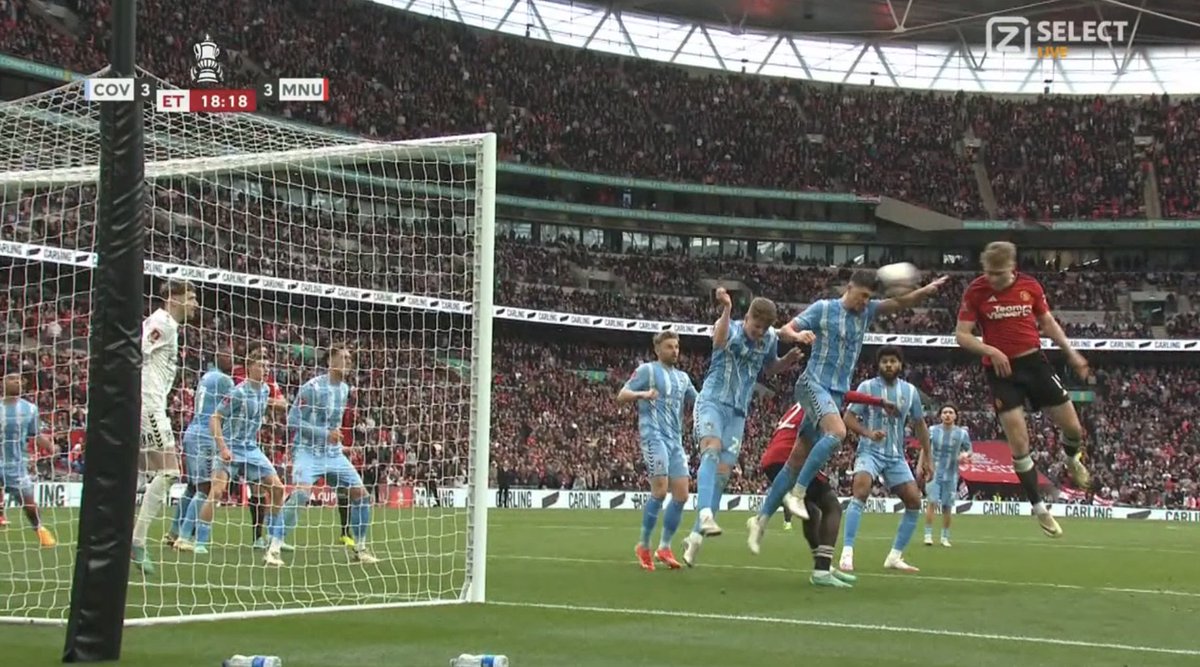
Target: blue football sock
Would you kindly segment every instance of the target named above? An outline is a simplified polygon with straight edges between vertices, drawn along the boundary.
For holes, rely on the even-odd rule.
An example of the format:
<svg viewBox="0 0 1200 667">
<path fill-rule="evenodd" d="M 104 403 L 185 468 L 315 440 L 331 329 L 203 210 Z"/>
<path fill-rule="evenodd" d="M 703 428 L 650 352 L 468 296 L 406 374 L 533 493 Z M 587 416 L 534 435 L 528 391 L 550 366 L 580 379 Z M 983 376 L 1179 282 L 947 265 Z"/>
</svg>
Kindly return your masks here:
<svg viewBox="0 0 1200 667">
<path fill-rule="evenodd" d="M 285 535 L 285 524 L 282 510 L 275 510 L 267 516 L 265 523 L 266 533 L 273 539 L 283 540 Z"/>
<path fill-rule="evenodd" d="M 307 506 L 311 495 L 305 491 L 299 490 L 293 492 L 284 502 L 281 514 L 281 523 L 283 527 L 285 535 L 291 533 L 296 527 L 298 520 L 298 513 L 299 509 Z"/>
<path fill-rule="evenodd" d="M 196 521 L 200 510 L 207 500 L 207 495 L 202 492 L 198 491 L 189 502 L 179 527 L 178 536 L 183 539 L 191 540 L 195 531 Z"/>
<path fill-rule="evenodd" d="M 176 507 L 169 530 L 169 535 L 183 536 L 181 532 L 183 521 L 187 513 L 193 497 L 196 492 L 195 488 L 188 484 Z"/>
<path fill-rule="evenodd" d="M 196 545 L 207 545 L 211 542 L 212 523 L 199 519 L 196 524 Z"/>
<path fill-rule="evenodd" d="M 764 502 L 759 512 L 759 516 L 769 519 L 780 507 L 785 496 L 795 483 L 797 474 L 786 464 L 772 482 L 765 497 Z"/>
<path fill-rule="evenodd" d="M 685 502 L 679 502 L 673 498 L 667 502 L 663 518 L 663 525 L 662 534 L 660 540 L 660 548 L 669 548 L 674 535 L 681 523 Z"/>
<path fill-rule="evenodd" d="M 906 509 L 900 521 L 896 537 L 892 548 L 898 551 L 903 551 L 910 541 L 917 525 L 920 513 L 920 509 Z"/>
<path fill-rule="evenodd" d="M 370 512 L 371 506 L 369 497 L 365 495 L 354 500 L 351 500 L 349 511 L 350 524 L 349 526 L 351 534 L 357 545 L 363 545 L 366 540 L 370 519 Z"/>
<path fill-rule="evenodd" d="M 714 489 L 714 493 L 709 507 L 715 517 L 719 509 L 724 490 L 728 483 L 730 477 L 730 473 L 718 473 Z"/>
<path fill-rule="evenodd" d="M 865 502 L 856 498 L 852 498 L 849 503 L 844 520 L 845 524 L 844 535 L 844 547 L 850 548 L 854 548 L 856 537 L 863 512 L 865 508 Z"/>
<path fill-rule="evenodd" d="M 697 516 L 694 526 L 694 531 L 699 533 L 700 521 L 700 512 L 704 509 L 711 507 L 713 497 L 716 491 L 716 482 L 719 453 L 716 449 L 704 449 L 701 454 L 700 466 L 697 472 Z"/>
<path fill-rule="evenodd" d="M 824 434 L 812 448 L 799 473 L 796 486 L 807 488 L 829 461 L 841 443 L 841 439 L 831 434 Z"/>
<path fill-rule="evenodd" d="M 646 503 L 644 507 L 639 544 L 644 547 L 649 548 L 650 542 L 650 537 L 657 524 L 659 513 L 663 505 L 664 498 L 657 498 L 652 496 Z"/>
<path fill-rule="evenodd" d="M 944 540 L 949 540 L 950 536 L 950 530 L 948 529 L 943 528 L 941 532 L 941 538 Z"/>
<path fill-rule="evenodd" d="M 932 538 L 933 533 L 933 529 L 932 526 L 926 526 L 924 532 L 925 537 L 928 538 Z"/>
</svg>

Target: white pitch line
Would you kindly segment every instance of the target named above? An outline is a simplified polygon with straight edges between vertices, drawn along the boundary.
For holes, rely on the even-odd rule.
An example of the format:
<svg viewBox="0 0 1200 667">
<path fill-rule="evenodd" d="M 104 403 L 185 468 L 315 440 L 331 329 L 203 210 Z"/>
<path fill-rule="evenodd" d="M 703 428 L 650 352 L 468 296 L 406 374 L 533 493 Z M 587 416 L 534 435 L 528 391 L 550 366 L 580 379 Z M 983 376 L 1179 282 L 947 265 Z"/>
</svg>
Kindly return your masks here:
<svg viewBox="0 0 1200 667">
<path fill-rule="evenodd" d="M 809 619 L 747 615 L 705 613 L 650 609 L 628 609 L 579 605 L 525 602 L 487 602 L 488 605 L 583 613 L 607 614 L 627 616 L 666 616 L 685 619 L 727 621 L 813 627 L 874 632 L 924 635 L 968 639 L 1035 644 L 1184 656 L 1200 656 L 1200 650 L 1110 643 L 1016 635 L 1008 635 L 877 624 L 867 624 Z"/>
<path fill-rule="evenodd" d="M 1108 587 L 1091 587 L 1074 584 L 1065 584 L 1046 582 L 1024 582 L 996 579 L 989 579 L 965 577 L 946 577 L 918 574 L 909 574 L 897 575 L 878 573 L 864 573 L 856 570 L 854 574 L 859 577 L 885 577 L 898 581 L 913 580 L 1026 587 L 1048 588 L 1064 590 L 1091 591 L 1158 596 L 1170 596 L 1192 598 L 1200 598 L 1200 592 Z M 636 564 L 633 560 L 573 558 L 563 557 L 489 554 L 489 559 L 618 565 L 625 566 Z M 736 565 L 724 564 L 702 564 L 701 568 L 762 571 L 796 573 L 805 568 L 786 568 L 773 566 Z"/>
<path fill-rule="evenodd" d="M 1007 538 L 1001 538 L 994 536 L 982 536 L 986 539 L 954 539 L 954 544 L 968 544 L 1001 546 L 1026 545 L 1038 548 L 1092 550 L 1099 551 L 1125 551 L 1143 554 L 1147 552 L 1147 548 L 1115 545 L 1076 544 L 1066 540 Z M 545 529 L 567 531 L 614 531 L 629 532 L 628 527 L 611 526 L 607 525 L 593 526 L 574 524 L 532 524 L 539 529 Z M 1151 550 L 1158 553 L 1194 555 L 1197 551 L 1184 549 L 1156 548 Z M 880 541 L 893 542 L 894 536 L 861 535 L 856 539 L 866 541 Z M 491 523 L 489 527 L 502 528 L 529 527 L 531 524 Z M 1170 525 L 1163 528 L 1175 528 Z"/>
</svg>

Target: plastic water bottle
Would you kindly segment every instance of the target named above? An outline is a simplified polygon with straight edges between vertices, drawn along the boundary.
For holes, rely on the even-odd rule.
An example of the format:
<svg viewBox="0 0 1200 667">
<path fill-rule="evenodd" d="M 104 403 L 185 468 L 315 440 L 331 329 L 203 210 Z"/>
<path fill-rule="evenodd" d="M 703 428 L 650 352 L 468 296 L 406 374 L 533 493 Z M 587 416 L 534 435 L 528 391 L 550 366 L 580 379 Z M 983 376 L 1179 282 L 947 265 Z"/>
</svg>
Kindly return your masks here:
<svg viewBox="0 0 1200 667">
<path fill-rule="evenodd" d="M 479 655 L 463 654 L 450 661 L 450 667 L 508 667 L 509 663 L 507 656 L 486 654 Z"/>
<path fill-rule="evenodd" d="M 222 667 L 284 667 L 281 658 L 274 656 L 251 656 L 235 655 L 222 662 Z"/>
</svg>

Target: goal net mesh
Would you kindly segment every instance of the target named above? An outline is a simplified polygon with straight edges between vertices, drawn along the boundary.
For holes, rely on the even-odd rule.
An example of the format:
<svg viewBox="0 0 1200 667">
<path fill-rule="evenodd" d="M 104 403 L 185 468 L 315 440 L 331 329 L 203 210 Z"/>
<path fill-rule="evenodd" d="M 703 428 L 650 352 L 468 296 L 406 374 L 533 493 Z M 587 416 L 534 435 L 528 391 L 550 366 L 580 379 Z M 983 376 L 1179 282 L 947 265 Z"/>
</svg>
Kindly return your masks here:
<svg viewBox="0 0 1200 667">
<path fill-rule="evenodd" d="M 343 439 L 374 503 L 367 545 L 378 564 L 354 563 L 345 545 L 335 490 L 318 483 L 287 542 L 282 569 L 264 568 L 247 501 L 255 492 L 236 481 L 216 509 L 208 553 L 177 551 L 166 543 L 187 477 L 174 486 L 147 543 L 156 574 L 131 573 L 128 617 L 149 619 L 462 599 L 471 581 L 471 444 L 475 430 L 472 372 L 479 346 L 470 315 L 479 296 L 479 249 L 492 224 L 480 181 L 486 163 L 483 136 L 380 144 L 251 115 L 161 114 L 148 107 L 144 116 L 146 155 L 146 315 L 162 305 L 158 295 L 166 279 L 188 280 L 195 286 L 202 309 L 180 329 L 180 372 L 168 403 L 172 429 L 179 445 L 193 415 L 197 383 L 222 349 L 231 349 L 239 365 L 251 343 L 266 343 L 270 377 L 291 405 L 302 383 L 323 372 L 324 353 L 335 343 L 349 347 L 355 359 Z M 63 620 L 68 610 L 82 474 L 86 466 L 87 380 L 99 155 L 99 106 L 85 101 L 80 83 L 0 106 L 0 275 L 0 334 L 5 372 L 22 376 L 21 397 L 38 406 L 42 438 L 5 444 L 6 528 L 0 529 L 0 617 Z M 269 411 L 258 441 L 291 491 L 291 446 L 286 411 Z M 30 524 L 19 487 L 28 475 L 43 523 L 57 538 L 57 547 L 43 546 Z"/>
</svg>

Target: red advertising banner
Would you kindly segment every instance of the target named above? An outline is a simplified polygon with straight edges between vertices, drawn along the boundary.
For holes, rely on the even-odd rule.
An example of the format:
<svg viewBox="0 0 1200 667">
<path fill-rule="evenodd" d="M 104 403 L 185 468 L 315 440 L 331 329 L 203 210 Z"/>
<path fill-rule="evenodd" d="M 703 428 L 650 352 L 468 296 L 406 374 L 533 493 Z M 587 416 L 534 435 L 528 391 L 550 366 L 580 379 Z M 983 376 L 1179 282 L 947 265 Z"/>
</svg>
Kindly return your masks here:
<svg viewBox="0 0 1200 667">
<path fill-rule="evenodd" d="M 998 441 L 975 441 L 973 445 L 973 454 L 969 461 L 960 465 L 960 476 L 964 481 L 994 484 L 1019 484 L 1019 481 L 1012 469 L 1012 456 L 1007 443 Z M 1039 484 L 1044 486 L 1051 485 L 1049 480 L 1039 472 Z"/>
</svg>

